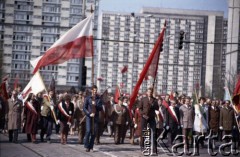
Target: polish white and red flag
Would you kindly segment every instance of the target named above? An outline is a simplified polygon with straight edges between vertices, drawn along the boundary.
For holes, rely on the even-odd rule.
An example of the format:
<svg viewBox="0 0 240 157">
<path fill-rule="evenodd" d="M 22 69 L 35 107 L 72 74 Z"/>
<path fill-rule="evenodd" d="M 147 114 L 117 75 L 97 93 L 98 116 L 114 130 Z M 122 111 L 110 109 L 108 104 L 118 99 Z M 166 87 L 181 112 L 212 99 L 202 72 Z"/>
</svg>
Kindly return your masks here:
<svg viewBox="0 0 240 157">
<path fill-rule="evenodd" d="M 25 102 L 28 97 L 29 94 L 32 93 L 35 95 L 36 95 L 40 92 L 44 91 L 45 90 L 45 86 L 41 76 L 39 72 L 39 71 L 36 73 L 35 73 L 27 85 L 22 92 L 21 96 L 22 95 L 23 102 Z"/>
<path fill-rule="evenodd" d="M 35 68 L 34 67 L 33 73 L 36 73 L 40 68 L 45 66 L 50 65 L 60 64 L 71 59 L 78 58 L 92 57 L 93 55 L 93 26 L 92 22 L 93 14 L 92 15 L 83 20 L 69 30 L 54 43 L 45 53 L 45 54 L 36 59 L 38 60 L 38 61 Z"/>
</svg>

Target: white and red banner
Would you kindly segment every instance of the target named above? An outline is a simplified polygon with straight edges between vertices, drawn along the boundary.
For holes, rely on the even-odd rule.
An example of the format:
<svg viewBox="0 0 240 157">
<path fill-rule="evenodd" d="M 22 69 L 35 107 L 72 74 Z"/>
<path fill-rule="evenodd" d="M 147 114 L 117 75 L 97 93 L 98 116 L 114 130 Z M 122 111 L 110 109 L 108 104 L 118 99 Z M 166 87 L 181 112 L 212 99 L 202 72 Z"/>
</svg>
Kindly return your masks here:
<svg viewBox="0 0 240 157">
<path fill-rule="evenodd" d="M 66 118 L 70 119 L 71 117 L 65 110 L 62 105 L 62 102 L 58 104 L 58 107 L 60 111 Z"/>
<path fill-rule="evenodd" d="M 168 111 L 170 115 L 174 120 L 175 122 L 179 124 L 179 122 L 175 112 L 172 106 L 169 106 Z"/>
<path fill-rule="evenodd" d="M 36 73 L 40 68 L 48 65 L 59 64 L 60 64 L 70 59 L 77 58 L 93 57 L 93 28 L 92 19 L 94 15 L 92 13 L 92 15 L 80 22 L 72 28 L 69 30 L 47 50 L 45 54 L 37 58 L 37 63 L 35 68 L 34 69 L 33 73 Z"/>
<path fill-rule="evenodd" d="M 32 103 L 28 102 L 25 103 L 25 104 L 28 109 L 32 112 L 37 115 L 37 112 L 33 106 Z"/>
<path fill-rule="evenodd" d="M 34 74 L 34 75 L 30 81 L 24 89 L 22 93 L 23 101 L 25 102 L 29 94 L 32 93 L 35 95 L 39 94 L 38 93 L 43 91 L 44 89 L 45 91 L 45 86 L 42 79 L 40 74 L 39 71 L 38 72 Z"/>
</svg>

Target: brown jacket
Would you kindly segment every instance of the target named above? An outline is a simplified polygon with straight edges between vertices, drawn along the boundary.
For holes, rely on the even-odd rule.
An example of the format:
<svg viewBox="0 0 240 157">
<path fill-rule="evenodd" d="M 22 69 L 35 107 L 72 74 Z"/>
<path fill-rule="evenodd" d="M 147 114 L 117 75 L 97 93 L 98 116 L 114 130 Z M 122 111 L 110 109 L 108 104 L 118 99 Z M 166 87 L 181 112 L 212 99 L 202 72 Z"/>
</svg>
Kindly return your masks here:
<svg viewBox="0 0 240 157">
<path fill-rule="evenodd" d="M 111 118 L 114 124 L 123 125 L 127 124 L 125 123 L 128 122 L 129 122 L 129 113 L 126 107 L 127 106 L 121 105 L 121 106 L 117 104 L 115 104 L 113 108 L 112 116 L 111 117 L 113 118 Z"/>
<path fill-rule="evenodd" d="M 219 125 L 220 113 L 220 109 L 217 107 L 216 107 L 213 109 L 211 105 L 208 110 L 209 112 L 209 129 L 211 129 L 215 132 L 218 132 Z"/>
<path fill-rule="evenodd" d="M 139 107 L 140 112 L 142 116 L 144 115 L 149 117 L 149 119 L 154 119 L 155 121 L 155 110 L 158 110 L 159 108 L 157 101 L 153 96 L 150 101 L 148 97 L 143 97 L 140 102 Z"/>
<path fill-rule="evenodd" d="M 233 127 L 235 124 L 234 110 L 233 109 L 229 107 L 230 108 L 223 107 L 220 111 L 220 123 L 219 125 L 223 127 L 223 130 L 225 130 L 229 131 L 233 129 Z"/>
<path fill-rule="evenodd" d="M 78 121 L 82 121 L 82 120 L 85 115 L 84 110 L 83 112 L 83 108 L 84 100 L 78 100 L 75 107 L 74 115 L 74 119 L 76 119 Z M 87 121 L 85 119 L 84 118 L 83 122 Z"/>
</svg>

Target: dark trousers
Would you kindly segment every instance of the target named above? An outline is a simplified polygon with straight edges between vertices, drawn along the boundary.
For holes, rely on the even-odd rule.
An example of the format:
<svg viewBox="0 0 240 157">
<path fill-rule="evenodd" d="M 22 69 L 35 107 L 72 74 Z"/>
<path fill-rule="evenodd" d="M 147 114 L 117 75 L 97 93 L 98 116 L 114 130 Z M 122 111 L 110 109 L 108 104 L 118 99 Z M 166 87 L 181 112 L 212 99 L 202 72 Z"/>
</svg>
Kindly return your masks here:
<svg viewBox="0 0 240 157">
<path fill-rule="evenodd" d="M 13 129 L 15 130 L 8 130 L 9 138 L 9 142 L 17 142 L 18 140 L 18 129 Z"/>
<path fill-rule="evenodd" d="M 86 117 L 86 131 L 84 139 L 84 147 L 88 149 L 93 149 L 94 143 L 96 132 L 98 126 L 98 122 L 95 118 L 94 121 L 92 117 Z M 94 129 L 93 127 L 94 125 Z"/>
<path fill-rule="evenodd" d="M 156 139 L 156 123 L 155 119 L 150 119 L 146 120 L 145 118 L 142 118 L 141 125 L 142 129 L 146 130 L 145 129 L 147 128 L 147 124 L 149 124 L 149 128 L 153 131 L 151 133 L 153 137 L 153 141 L 150 142 L 153 144 L 153 150 L 156 154 L 155 150 L 156 151 L 157 142 Z M 142 148 L 140 149 L 144 148 L 144 139 L 139 140 L 141 141 L 140 147 Z M 143 137 L 143 133 L 142 135 L 141 139 Z"/>
<path fill-rule="evenodd" d="M 200 132 L 195 132 L 195 135 L 199 135 L 197 137 L 197 139 L 195 139 L 197 151 L 195 152 L 199 153 L 199 146 L 201 145 L 202 148 L 204 148 L 204 142 L 205 135 Z M 202 137 L 203 135 L 204 137 Z"/>
<path fill-rule="evenodd" d="M 104 122 L 99 122 L 98 125 L 98 127 L 96 131 L 96 137 L 95 141 L 97 144 L 100 143 L 100 135 L 101 137 L 104 131 Z"/>
<path fill-rule="evenodd" d="M 178 133 L 178 129 L 176 128 L 170 128 L 168 131 L 168 144 L 169 146 L 173 145 L 173 142 L 176 137 Z"/>
<path fill-rule="evenodd" d="M 189 144 L 189 140 L 193 138 L 192 137 L 188 135 L 191 134 L 192 134 L 192 128 L 183 128 L 182 131 L 184 138 L 183 136 L 184 144 L 184 148 L 186 151 L 186 148 L 188 152 L 189 150 L 189 146 L 190 148 Z"/>
<path fill-rule="evenodd" d="M 53 121 L 51 117 L 46 117 L 42 116 L 41 118 L 42 128 L 41 126 L 41 130 L 40 137 L 42 142 L 44 138 L 44 134 L 46 134 L 46 139 L 49 141 L 51 137 L 53 125 Z"/>
<path fill-rule="evenodd" d="M 79 124 L 78 131 L 78 135 L 79 143 L 82 144 L 83 143 L 84 135 L 85 137 L 86 127 L 86 122 L 81 122 L 83 123 Z"/>
<path fill-rule="evenodd" d="M 115 144 L 119 144 L 121 139 L 122 141 L 124 136 L 124 134 L 123 136 L 124 132 L 124 128 L 125 129 L 124 125 L 120 124 L 115 124 L 114 137 Z"/>
<path fill-rule="evenodd" d="M 55 128 L 56 134 L 59 134 L 60 129 L 60 125 L 59 124 L 55 124 Z"/>
</svg>

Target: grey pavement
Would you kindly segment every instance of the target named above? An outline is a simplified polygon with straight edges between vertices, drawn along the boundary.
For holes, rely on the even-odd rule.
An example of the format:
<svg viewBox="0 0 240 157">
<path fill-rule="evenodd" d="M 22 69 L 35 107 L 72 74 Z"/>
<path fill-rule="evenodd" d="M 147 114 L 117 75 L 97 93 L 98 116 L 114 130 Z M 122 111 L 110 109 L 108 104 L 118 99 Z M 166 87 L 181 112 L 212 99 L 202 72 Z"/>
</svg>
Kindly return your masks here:
<svg viewBox="0 0 240 157">
<path fill-rule="evenodd" d="M 78 144 L 78 140 L 76 135 L 74 136 L 68 136 L 68 143 L 65 145 L 60 144 L 60 136 L 56 134 L 52 134 L 52 143 L 50 144 L 46 142 L 40 142 L 39 134 L 37 137 L 38 141 L 37 145 L 27 141 L 26 134 L 19 134 L 19 143 L 17 144 L 8 142 L 8 138 L 7 134 L 0 134 L 0 157 L 142 157 L 144 156 L 141 151 L 139 145 L 133 145 L 129 144 L 129 140 L 127 137 L 124 144 L 115 145 L 112 137 L 109 137 L 106 132 L 100 139 L 100 145 L 94 145 L 94 150 L 90 152 L 86 152 L 83 145 Z M 166 149 L 161 149 L 159 146 L 157 156 L 167 157 L 171 154 L 167 153 Z M 200 157 L 209 157 L 207 149 L 200 149 Z M 223 156 L 218 154 L 217 156 Z M 214 150 L 217 151 L 219 150 Z"/>
</svg>

